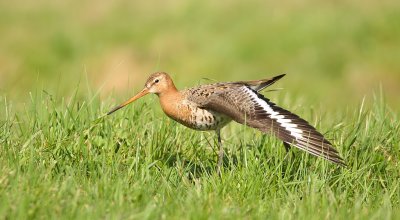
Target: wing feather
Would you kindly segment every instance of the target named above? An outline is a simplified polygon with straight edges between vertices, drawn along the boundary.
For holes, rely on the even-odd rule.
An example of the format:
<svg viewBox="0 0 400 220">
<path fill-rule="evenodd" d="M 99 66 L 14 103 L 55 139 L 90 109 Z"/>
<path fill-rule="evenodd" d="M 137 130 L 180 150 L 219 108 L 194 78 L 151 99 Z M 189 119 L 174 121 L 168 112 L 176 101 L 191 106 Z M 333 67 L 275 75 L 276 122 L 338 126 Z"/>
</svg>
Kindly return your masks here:
<svg viewBox="0 0 400 220">
<path fill-rule="evenodd" d="M 231 85 L 222 89 L 217 89 L 213 92 L 205 99 L 199 100 L 196 96 L 192 96 L 192 101 L 196 102 L 201 107 L 227 115 L 237 122 L 257 129 L 265 133 L 272 133 L 284 142 L 292 145 L 313 155 L 321 157 L 330 161 L 341 165 L 345 165 L 344 161 L 339 155 L 337 151 L 327 139 L 305 120 L 294 114 L 278 106 L 265 97 L 261 94 L 257 92 L 258 87 L 254 88 L 247 84 L 229 84 Z M 204 87 L 197 89 L 208 89 Z"/>
</svg>

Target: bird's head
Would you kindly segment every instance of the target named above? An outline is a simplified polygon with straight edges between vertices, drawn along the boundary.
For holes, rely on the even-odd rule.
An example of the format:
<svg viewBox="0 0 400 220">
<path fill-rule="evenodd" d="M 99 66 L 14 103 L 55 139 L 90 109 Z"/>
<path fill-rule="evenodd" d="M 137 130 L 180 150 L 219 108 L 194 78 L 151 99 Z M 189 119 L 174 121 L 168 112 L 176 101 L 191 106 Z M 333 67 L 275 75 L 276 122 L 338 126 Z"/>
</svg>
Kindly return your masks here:
<svg viewBox="0 0 400 220">
<path fill-rule="evenodd" d="M 111 111 L 106 114 L 111 114 L 116 111 L 133 102 L 142 97 L 150 93 L 154 93 L 155 94 L 160 95 L 167 92 L 171 90 L 176 90 L 176 87 L 175 87 L 171 78 L 167 73 L 163 72 L 158 72 L 151 74 L 147 80 L 143 89 L 143 90 L 125 102 L 111 110 Z"/>
<path fill-rule="evenodd" d="M 148 93 L 154 93 L 158 95 L 159 95 L 167 91 L 172 88 L 176 88 L 175 87 L 171 78 L 167 73 L 163 72 L 157 72 L 150 75 L 145 84 L 145 86 L 144 90 L 146 90 L 147 88 Z"/>
</svg>

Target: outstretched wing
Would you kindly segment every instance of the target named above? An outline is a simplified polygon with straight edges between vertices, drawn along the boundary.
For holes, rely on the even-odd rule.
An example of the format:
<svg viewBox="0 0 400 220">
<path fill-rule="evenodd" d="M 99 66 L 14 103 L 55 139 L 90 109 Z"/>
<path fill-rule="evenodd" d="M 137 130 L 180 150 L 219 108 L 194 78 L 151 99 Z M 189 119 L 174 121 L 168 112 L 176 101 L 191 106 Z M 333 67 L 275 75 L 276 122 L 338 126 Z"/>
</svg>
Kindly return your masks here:
<svg viewBox="0 0 400 220">
<path fill-rule="evenodd" d="M 257 92 L 255 88 L 250 85 L 237 83 L 235 84 L 225 84 L 215 85 L 211 88 L 207 86 L 198 88 L 191 92 L 202 93 L 206 92 L 208 95 L 207 99 L 198 97 L 205 97 L 201 96 L 192 95 L 189 99 L 197 104 L 201 107 L 227 115 L 237 122 L 257 129 L 265 133 L 272 133 L 286 143 L 291 144 L 302 150 L 316 156 L 322 157 L 328 160 L 341 165 L 345 165 L 344 161 L 339 155 L 337 151 L 328 140 L 312 126 L 308 122 L 296 115 L 278 106 Z"/>
</svg>

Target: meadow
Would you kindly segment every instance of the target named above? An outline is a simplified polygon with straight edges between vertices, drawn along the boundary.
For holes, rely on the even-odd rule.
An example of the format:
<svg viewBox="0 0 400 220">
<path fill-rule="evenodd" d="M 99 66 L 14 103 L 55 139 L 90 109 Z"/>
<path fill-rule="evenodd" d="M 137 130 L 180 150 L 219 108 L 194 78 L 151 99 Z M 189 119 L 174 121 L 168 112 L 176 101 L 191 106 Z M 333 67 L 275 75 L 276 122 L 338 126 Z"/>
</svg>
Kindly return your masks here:
<svg viewBox="0 0 400 220">
<path fill-rule="evenodd" d="M 399 118 L 400 64 L 400 4 L 396 1 L 370 1 L 346 0 L 333 2 L 297 1 L 282 3 L 249 1 L 245 3 L 221 2 L 172 1 L 168 4 L 118 1 L 111 2 L 83 1 L 18 1 L 0 3 L 0 219 L 209 219 L 398 219 L 400 214 L 400 123 Z M 295 149 L 287 154 L 280 140 L 250 128 L 233 123 L 221 131 L 226 154 L 222 176 L 216 174 L 216 142 L 214 133 L 192 131 L 167 118 L 161 111 L 156 96 L 148 96 L 112 115 L 105 116 L 106 112 L 141 89 L 148 75 L 155 71 L 168 71 L 180 88 L 217 81 L 251 80 L 286 73 L 285 77 L 264 94 L 277 104 L 292 111 L 306 119 L 331 140 L 347 163 L 348 167 L 340 167 Z"/>
</svg>

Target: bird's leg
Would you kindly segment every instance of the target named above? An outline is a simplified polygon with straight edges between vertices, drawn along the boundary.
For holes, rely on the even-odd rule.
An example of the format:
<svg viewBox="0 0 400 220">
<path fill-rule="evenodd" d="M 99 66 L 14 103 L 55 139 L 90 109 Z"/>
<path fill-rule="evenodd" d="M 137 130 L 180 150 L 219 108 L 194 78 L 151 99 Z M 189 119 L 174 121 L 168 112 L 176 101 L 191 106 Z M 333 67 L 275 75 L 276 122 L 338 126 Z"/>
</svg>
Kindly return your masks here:
<svg viewBox="0 0 400 220">
<path fill-rule="evenodd" d="M 219 151 L 218 154 L 218 158 L 217 171 L 218 175 L 221 175 L 221 171 L 223 160 L 224 153 L 221 139 L 220 130 L 218 129 L 217 128 L 216 132 L 218 140 Z"/>
<path fill-rule="evenodd" d="M 283 142 L 284 148 L 285 146 L 286 154 L 290 154 L 289 153 L 291 147 L 290 144 L 286 143 L 287 142 Z M 292 153 L 293 157 L 295 157 L 293 150 Z"/>
<path fill-rule="evenodd" d="M 289 153 L 289 151 L 291 147 L 288 143 L 284 142 L 283 141 L 284 148 L 285 146 L 286 153 Z"/>
</svg>

